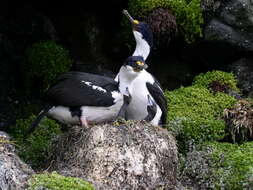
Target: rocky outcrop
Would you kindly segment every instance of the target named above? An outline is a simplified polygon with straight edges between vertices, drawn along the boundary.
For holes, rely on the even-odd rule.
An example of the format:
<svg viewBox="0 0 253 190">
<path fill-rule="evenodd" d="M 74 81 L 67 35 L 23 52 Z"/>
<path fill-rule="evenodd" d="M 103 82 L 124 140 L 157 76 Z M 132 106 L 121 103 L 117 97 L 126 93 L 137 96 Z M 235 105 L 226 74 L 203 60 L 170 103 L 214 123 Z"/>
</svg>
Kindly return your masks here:
<svg viewBox="0 0 253 190">
<path fill-rule="evenodd" d="M 153 126 L 145 122 L 114 122 L 113 124 L 97 125 L 87 129 L 76 126 L 72 128 L 60 139 L 55 148 L 53 163 L 51 161 L 51 170 L 55 170 L 64 175 L 82 178 L 92 183 L 98 189 L 155 189 L 159 187 L 165 187 L 167 188 L 176 184 L 177 154 L 177 149 L 175 140 L 171 134 L 166 130 L 159 127 Z"/>
<path fill-rule="evenodd" d="M 10 138 L 6 133 L 0 131 L 0 189 L 3 190 L 23 190 L 26 185 L 28 178 L 34 173 L 32 169 L 30 167 L 20 160 L 20 158 L 14 153 L 15 149 L 14 145 L 11 143 Z"/>
<path fill-rule="evenodd" d="M 252 21 L 253 13 L 253 3 L 249 0 L 241 0 L 221 1 L 203 0 L 204 5 L 204 10 L 210 13 L 210 10 L 214 11 L 213 16 L 207 24 L 204 30 L 204 34 L 205 40 L 217 43 L 227 44 L 233 47 L 235 47 L 239 50 L 244 51 L 253 51 L 253 34 L 252 36 L 253 28 L 253 19 Z"/>
<path fill-rule="evenodd" d="M 244 96 L 251 96 L 249 97 L 253 98 L 253 58 L 242 58 L 234 62 L 229 66 L 229 70 L 233 72 L 237 78 L 238 82 L 238 86 L 241 90 Z"/>
</svg>

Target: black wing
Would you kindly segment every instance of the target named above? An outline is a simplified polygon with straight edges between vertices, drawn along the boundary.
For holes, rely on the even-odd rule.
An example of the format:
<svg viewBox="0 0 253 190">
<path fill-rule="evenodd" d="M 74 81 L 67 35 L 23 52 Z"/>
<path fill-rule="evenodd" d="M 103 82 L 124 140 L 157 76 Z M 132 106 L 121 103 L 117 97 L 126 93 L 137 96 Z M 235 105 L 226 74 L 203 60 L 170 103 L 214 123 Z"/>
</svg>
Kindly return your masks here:
<svg viewBox="0 0 253 190">
<path fill-rule="evenodd" d="M 156 103 L 158 104 L 162 111 L 161 122 L 162 125 L 166 124 L 167 114 L 167 100 L 164 95 L 164 93 L 162 89 L 157 81 L 156 81 L 152 84 L 148 82 L 146 84 L 147 87 L 149 92 L 152 96 Z"/>
<path fill-rule="evenodd" d="M 56 83 L 47 91 L 46 96 L 47 100 L 57 105 L 72 107 L 83 106 L 111 106 L 114 100 L 111 93 L 113 91 L 118 91 L 118 83 L 111 78 L 103 76 L 88 73 L 78 72 L 68 72 L 59 76 Z"/>
</svg>

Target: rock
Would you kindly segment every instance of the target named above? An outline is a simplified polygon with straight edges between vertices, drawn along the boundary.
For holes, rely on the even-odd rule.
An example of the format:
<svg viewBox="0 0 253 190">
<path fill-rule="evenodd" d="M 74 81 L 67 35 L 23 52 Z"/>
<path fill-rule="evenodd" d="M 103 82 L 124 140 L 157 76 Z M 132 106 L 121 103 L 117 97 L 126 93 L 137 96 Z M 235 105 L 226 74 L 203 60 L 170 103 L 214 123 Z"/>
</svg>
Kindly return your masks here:
<svg viewBox="0 0 253 190">
<path fill-rule="evenodd" d="M 241 90 L 244 96 L 251 96 L 253 97 L 253 59 L 251 58 L 242 58 L 238 60 L 229 65 L 228 69 L 234 73 L 238 81 L 238 86 Z"/>
<path fill-rule="evenodd" d="M 213 6 L 213 10 L 216 10 L 215 14 L 205 28 L 204 31 L 205 40 L 213 42 L 219 42 L 217 43 L 227 44 L 240 50 L 253 51 L 253 34 L 252 36 L 253 28 L 253 20 L 251 19 L 253 15 L 253 6 L 251 0 L 232 0 L 230 1 L 210 1 Z M 204 7 L 208 7 L 207 5 Z M 209 10 L 211 9 L 209 6 Z M 207 4 L 209 3 L 204 3 Z"/>
<path fill-rule="evenodd" d="M 26 185 L 28 178 L 33 174 L 34 174 L 33 170 L 27 165 L 23 162 L 20 159 L 14 152 L 15 148 L 14 144 L 10 141 L 10 138 L 7 133 L 3 132 L 0 131 L 0 189 L 3 190 L 23 190 Z"/>
<path fill-rule="evenodd" d="M 50 163 L 51 167 L 50 170 L 55 170 L 63 175 L 82 178 L 92 183 L 98 189 L 155 189 L 159 187 L 168 187 L 176 185 L 177 155 L 177 149 L 174 137 L 165 129 L 160 128 L 141 121 L 139 122 L 128 121 L 123 123 L 115 122 L 111 124 L 100 125 L 96 125 L 88 129 L 82 128 L 76 126 L 70 129 L 59 141 L 55 147 L 56 152 L 53 152 L 53 160 L 55 161 Z"/>
</svg>

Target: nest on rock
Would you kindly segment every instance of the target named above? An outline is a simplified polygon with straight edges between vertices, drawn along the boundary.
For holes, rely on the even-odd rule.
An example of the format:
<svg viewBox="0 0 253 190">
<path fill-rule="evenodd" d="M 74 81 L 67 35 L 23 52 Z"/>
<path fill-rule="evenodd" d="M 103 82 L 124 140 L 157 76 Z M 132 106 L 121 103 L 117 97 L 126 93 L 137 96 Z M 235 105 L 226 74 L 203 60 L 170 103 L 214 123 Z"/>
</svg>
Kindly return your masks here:
<svg viewBox="0 0 253 190">
<path fill-rule="evenodd" d="M 237 142 L 242 142 L 248 140 L 253 140 L 253 104 L 248 101 L 244 99 L 243 99 L 239 101 L 238 102 L 233 108 L 224 110 L 224 118 L 228 127 L 228 129 L 234 143 Z"/>
<path fill-rule="evenodd" d="M 155 41 L 157 46 L 167 46 L 170 42 L 176 35 L 178 30 L 175 16 L 172 13 L 169 9 L 163 8 L 155 8 L 157 9 L 153 9 L 149 15 L 145 18 L 146 22 L 150 25 L 151 29 L 153 32 Z"/>
<path fill-rule="evenodd" d="M 52 152 L 52 158 L 50 164 L 49 170 L 56 171 L 65 176 L 79 177 L 92 183 L 98 189 L 155 189 L 161 186 L 162 187 L 176 184 L 177 152 L 176 141 L 172 135 L 167 130 L 157 126 L 153 126 L 143 121 L 124 121 L 118 120 L 112 123 L 95 125 L 87 129 L 79 126 L 75 126 L 61 137 Z"/>
</svg>

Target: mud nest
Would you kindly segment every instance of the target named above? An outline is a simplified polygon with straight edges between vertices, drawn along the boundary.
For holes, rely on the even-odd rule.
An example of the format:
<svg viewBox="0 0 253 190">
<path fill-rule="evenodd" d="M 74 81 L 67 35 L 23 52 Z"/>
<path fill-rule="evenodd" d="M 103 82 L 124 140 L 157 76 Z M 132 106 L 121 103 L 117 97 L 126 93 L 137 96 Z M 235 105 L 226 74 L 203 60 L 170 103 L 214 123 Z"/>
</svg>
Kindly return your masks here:
<svg viewBox="0 0 253 190">
<path fill-rule="evenodd" d="M 162 8 L 158 8 L 153 10 L 152 11 L 145 19 L 148 24 L 150 24 L 151 30 L 153 31 L 155 42 L 155 46 L 168 46 L 169 44 L 174 38 L 175 37 L 178 30 L 177 27 L 176 19 L 175 17 L 169 9 Z"/>
<path fill-rule="evenodd" d="M 253 139 L 253 104 L 248 101 L 243 99 L 239 101 L 238 102 L 233 108 L 224 110 L 224 117 L 230 134 L 233 142 L 237 142 L 241 143 L 241 142 L 250 140 L 251 142 Z"/>
</svg>

